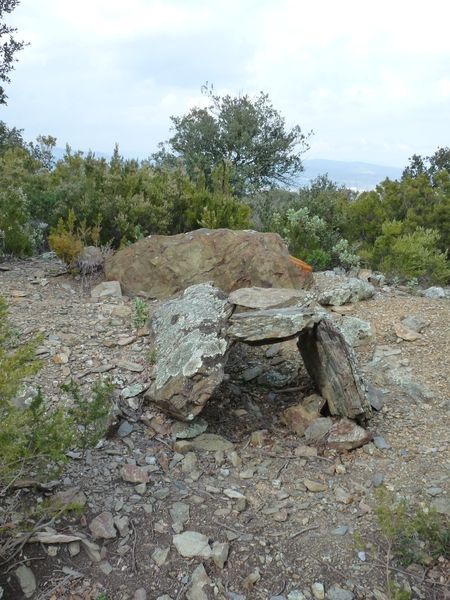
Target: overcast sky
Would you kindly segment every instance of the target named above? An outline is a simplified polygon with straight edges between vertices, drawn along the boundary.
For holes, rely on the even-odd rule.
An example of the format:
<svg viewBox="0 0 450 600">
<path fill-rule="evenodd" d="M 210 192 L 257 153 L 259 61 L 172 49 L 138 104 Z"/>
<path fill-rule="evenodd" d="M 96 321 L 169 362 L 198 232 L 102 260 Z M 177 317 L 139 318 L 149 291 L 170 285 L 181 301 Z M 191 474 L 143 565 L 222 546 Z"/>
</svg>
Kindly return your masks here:
<svg viewBox="0 0 450 600">
<path fill-rule="evenodd" d="M 27 140 L 45 132 L 56 136 L 61 147 L 67 142 L 75 149 L 90 149 L 110 153 L 117 140 L 124 155 L 145 158 L 155 150 L 157 143 L 169 137 L 170 115 L 180 115 L 203 101 L 199 88 L 207 81 L 212 82 L 218 92 L 243 93 L 267 92 L 290 126 L 298 123 L 304 131 L 315 130 L 307 157 L 363 161 L 403 167 L 412 153 L 430 154 L 439 146 L 450 146 L 450 3 L 446 0 L 379 0 L 375 2 L 344 0 L 141 0 L 23 0 L 8 20 L 19 28 L 20 36 L 31 44 L 22 52 L 8 89 L 8 108 L 0 107 L 0 119 L 24 129 Z"/>
</svg>

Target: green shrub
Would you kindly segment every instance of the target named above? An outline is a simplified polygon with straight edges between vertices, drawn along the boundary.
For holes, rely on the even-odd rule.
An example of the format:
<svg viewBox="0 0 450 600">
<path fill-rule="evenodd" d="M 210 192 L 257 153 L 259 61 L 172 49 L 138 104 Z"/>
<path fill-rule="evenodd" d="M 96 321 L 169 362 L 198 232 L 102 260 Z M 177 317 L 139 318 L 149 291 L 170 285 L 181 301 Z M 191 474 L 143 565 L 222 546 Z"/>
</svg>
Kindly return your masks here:
<svg viewBox="0 0 450 600">
<path fill-rule="evenodd" d="M 133 308 L 132 321 L 134 329 L 141 329 L 146 323 L 148 319 L 149 313 L 149 308 L 147 303 L 144 299 L 140 298 L 135 298 L 133 301 Z"/>
<path fill-rule="evenodd" d="M 447 283 L 450 278 L 450 268 L 447 258 L 447 253 L 442 252 L 438 249 L 439 235 L 437 231 L 420 227 L 416 228 L 413 233 L 404 233 L 404 225 L 397 221 L 383 223 L 382 235 L 378 237 L 375 243 L 372 261 L 372 265 L 390 276 L 397 276 L 404 280 L 411 280 L 416 279 L 425 283 Z"/>
<path fill-rule="evenodd" d="M 21 189 L 11 187 L 0 193 L 0 253 L 11 254 L 22 256 L 32 254 L 35 248 L 35 242 L 29 209 L 28 199 Z"/>
</svg>

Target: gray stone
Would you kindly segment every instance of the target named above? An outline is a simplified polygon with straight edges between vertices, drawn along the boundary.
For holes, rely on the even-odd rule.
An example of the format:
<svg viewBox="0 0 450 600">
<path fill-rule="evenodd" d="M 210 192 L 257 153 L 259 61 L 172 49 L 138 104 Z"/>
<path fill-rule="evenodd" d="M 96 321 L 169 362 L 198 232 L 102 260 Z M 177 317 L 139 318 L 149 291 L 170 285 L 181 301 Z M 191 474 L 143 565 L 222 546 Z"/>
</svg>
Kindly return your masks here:
<svg viewBox="0 0 450 600">
<path fill-rule="evenodd" d="M 140 383 L 136 383 L 122 389 L 121 394 L 121 396 L 125 399 L 133 398 L 137 396 L 143 392 L 146 388 L 146 386 Z"/>
<path fill-rule="evenodd" d="M 354 596 L 353 593 L 348 590 L 345 590 L 336 584 L 327 590 L 327 600 L 353 600 Z"/>
<path fill-rule="evenodd" d="M 36 590 L 37 586 L 35 576 L 33 572 L 28 566 L 24 565 L 20 565 L 15 571 L 16 576 L 23 593 L 26 598 L 31 598 Z"/>
<path fill-rule="evenodd" d="M 174 502 L 169 510 L 170 515 L 174 523 L 179 523 L 184 524 L 189 521 L 190 514 L 189 505 L 181 502 Z"/>
<path fill-rule="evenodd" d="M 385 393 L 384 391 L 375 387 L 369 382 L 367 384 L 367 394 L 368 400 L 370 405 L 374 410 L 379 411 L 383 408 L 385 401 L 384 399 Z"/>
<path fill-rule="evenodd" d="M 250 288 L 241 288 L 232 292 L 229 297 L 229 303 L 247 308 L 264 310 L 274 308 L 280 308 L 295 305 L 304 304 L 313 298 L 312 294 L 301 290 L 282 288 L 267 288 L 254 287 Z"/>
<path fill-rule="evenodd" d="M 131 483 L 148 483 L 149 479 L 148 470 L 145 468 L 134 465 L 128 464 L 121 467 L 121 475 L 124 480 Z"/>
<path fill-rule="evenodd" d="M 176 421 L 172 426 L 171 430 L 176 439 L 190 439 L 194 438 L 198 436 L 206 431 L 208 427 L 208 423 L 202 418 L 199 418 L 194 421 L 188 423 L 181 421 Z"/>
<path fill-rule="evenodd" d="M 92 288 L 91 293 L 91 297 L 95 299 L 100 299 L 108 297 L 115 297 L 122 298 L 122 293 L 121 286 L 119 281 L 105 281 Z"/>
<path fill-rule="evenodd" d="M 211 548 L 209 545 L 207 536 L 195 531 L 187 531 L 173 536 L 173 543 L 180 555 L 186 558 L 191 558 L 197 556 L 206 559 L 211 557 Z"/>
<path fill-rule="evenodd" d="M 214 391 L 223 380 L 225 357 L 228 347 L 228 343 L 221 333 L 231 312 L 231 307 L 228 303 L 224 294 L 209 284 L 199 284 L 186 289 L 182 296 L 166 302 L 157 309 L 151 320 L 151 327 L 155 337 L 156 359 L 155 369 L 156 377 L 145 397 L 174 416 L 183 420 L 192 420 L 201 410 Z"/>
<path fill-rule="evenodd" d="M 165 564 L 170 552 L 170 547 L 166 547 L 168 548 L 156 548 L 152 554 L 152 558 L 155 563 L 158 567 L 160 567 Z"/>
<path fill-rule="evenodd" d="M 103 265 L 104 260 L 102 252 L 100 248 L 96 246 L 85 246 L 81 252 L 78 256 L 76 260 L 76 265 L 80 270 L 81 274 L 89 274 L 101 269 Z"/>
<path fill-rule="evenodd" d="M 109 562 L 105 561 L 101 561 L 98 566 L 99 568 L 105 575 L 110 575 L 113 570 L 113 568 Z"/>
<path fill-rule="evenodd" d="M 443 490 L 442 488 L 434 486 L 431 487 L 426 489 L 426 493 L 431 496 L 434 497 L 439 496 L 441 493 L 442 495 Z"/>
<path fill-rule="evenodd" d="M 313 596 L 315 600 L 324 600 L 325 596 L 325 592 L 323 583 L 317 582 L 316 582 L 311 585 L 311 589 Z"/>
<path fill-rule="evenodd" d="M 147 594 L 145 589 L 144 588 L 140 588 L 134 592 L 133 600 L 147 600 Z"/>
<path fill-rule="evenodd" d="M 373 438 L 373 442 L 376 448 L 378 449 L 385 450 L 390 449 L 390 446 L 385 440 L 382 436 L 374 436 Z"/>
<path fill-rule="evenodd" d="M 256 365 L 258 366 L 248 368 L 243 371 L 241 376 L 243 380 L 243 381 L 248 382 L 252 380 L 257 378 L 263 371 L 263 367 L 259 365 Z"/>
<path fill-rule="evenodd" d="M 443 497 L 439 497 L 434 499 L 431 503 L 431 505 L 438 513 L 446 515 L 450 517 L 450 497 L 445 496 Z"/>
<path fill-rule="evenodd" d="M 411 315 L 402 319 L 401 322 L 404 326 L 411 330 L 415 332 L 420 333 L 429 325 L 429 321 L 419 315 Z"/>
<path fill-rule="evenodd" d="M 307 308 L 282 308 L 276 309 L 260 310 L 234 314 L 230 319 L 227 334 L 230 338 L 246 342 L 261 342 L 279 339 L 286 339 L 295 337 L 298 333 L 306 328 L 312 328 L 321 318 L 321 314 Z"/>
<path fill-rule="evenodd" d="M 368 322 L 353 316 L 344 316 L 339 326 L 339 328 L 343 334 L 345 339 L 350 346 L 357 347 L 369 342 L 373 338 L 374 334 L 372 325 Z"/>
<path fill-rule="evenodd" d="M 315 441 L 323 440 L 328 432 L 331 428 L 334 422 L 328 417 L 321 417 L 314 420 L 307 428 L 304 433 L 306 440 L 310 442 Z"/>
<path fill-rule="evenodd" d="M 214 563 L 218 568 L 223 569 L 228 558 L 229 550 L 229 543 L 224 543 L 214 542 L 212 549 L 211 557 Z"/>
<path fill-rule="evenodd" d="M 301 592 L 297 590 L 293 590 L 288 594 L 287 599 L 288 600 L 306 600 L 306 599 L 305 595 Z"/>
<path fill-rule="evenodd" d="M 123 421 L 122 421 L 117 431 L 117 435 L 122 438 L 126 437 L 127 436 L 132 433 L 134 428 L 133 424 L 125 420 Z"/>
<path fill-rule="evenodd" d="M 89 529 L 91 530 L 94 539 L 113 539 L 117 536 L 116 530 L 114 526 L 114 521 L 112 513 L 104 511 L 92 520 L 89 525 Z"/>
<path fill-rule="evenodd" d="M 322 290 L 319 294 L 318 300 L 320 304 L 325 305 L 340 306 L 352 302 L 356 302 L 370 298 L 374 295 L 375 288 L 369 283 L 353 277 L 347 278 L 327 276 L 326 273 L 322 274 L 322 281 L 324 281 L 323 276 L 328 277 L 328 286 L 322 285 Z"/>
<path fill-rule="evenodd" d="M 349 529 L 350 528 L 346 525 L 341 525 L 343 526 L 339 526 L 331 531 L 332 535 L 341 536 L 342 536 L 346 535 Z"/>
<path fill-rule="evenodd" d="M 446 297 L 446 295 L 445 290 L 441 287 L 434 286 L 425 290 L 423 293 L 424 296 L 431 299 L 441 299 Z"/>
<path fill-rule="evenodd" d="M 384 474 L 382 473 L 375 473 L 372 479 L 372 486 L 376 488 L 381 486 L 384 482 Z"/>
</svg>

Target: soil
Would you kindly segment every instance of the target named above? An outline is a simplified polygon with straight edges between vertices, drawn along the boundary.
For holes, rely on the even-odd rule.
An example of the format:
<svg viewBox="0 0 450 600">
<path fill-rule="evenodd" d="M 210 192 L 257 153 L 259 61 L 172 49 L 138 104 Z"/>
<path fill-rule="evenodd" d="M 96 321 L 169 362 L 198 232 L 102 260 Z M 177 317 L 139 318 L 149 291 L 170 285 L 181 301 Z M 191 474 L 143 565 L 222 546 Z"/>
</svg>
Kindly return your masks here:
<svg viewBox="0 0 450 600">
<path fill-rule="evenodd" d="M 307 452 L 303 439 L 289 432 L 279 421 L 283 410 L 314 391 L 292 343 L 283 344 L 272 358 L 265 355 L 268 348 L 236 349 L 226 380 L 202 413 L 209 434 L 217 434 L 215 450 L 182 449 L 172 433 L 173 420 L 142 402 L 142 395 L 119 401 L 120 417 L 100 446 L 70 460 L 52 491 L 12 487 L 1 497 L 0 525 L 19 522 L 18 507 L 28 506 L 30 511 L 57 491 L 77 486 L 88 500 L 81 514 L 65 514 L 52 523 L 55 532 L 81 534 L 98 545 L 100 561 L 91 561 L 84 549 L 71 556 L 68 544 L 27 544 L 0 569 L 0 596 L 5 600 L 25 599 L 14 571 L 23 563 L 32 568 L 37 584 L 34 600 L 134 600 L 223 598 L 232 600 L 321 598 L 320 583 L 329 599 L 388 599 L 387 575 L 415 599 L 450 599 L 449 563 L 443 557 L 426 567 L 414 563 L 407 568 L 395 559 L 388 561 L 388 544 L 377 524 L 375 493 L 380 480 L 393 495 L 421 507 L 435 506 L 448 514 L 450 498 L 450 300 L 434 300 L 385 287 L 371 299 L 351 305 L 350 314 L 371 323 L 376 333 L 355 349 L 363 372 L 383 391 L 383 406 L 367 425 L 378 441 L 344 454 L 323 447 Z M 59 386 L 75 378 L 87 394 L 98 378 L 109 376 L 119 392 L 134 384 L 148 385 L 152 374 L 150 337 L 132 327 L 132 299 L 113 297 L 94 302 L 88 290 L 102 278 L 74 279 L 56 259 L 42 257 L 1 264 L 0 291 L 9 304 L 11 322 L 25 337 L 41 331 L 45 338 L 39 351 L 44 367 L 25 389 L 24 402 L 39 385 L 53 407 L 67 400 Z M 209 558 L 183 558 L 174 545 L 173 536 L 183 530 L 200 532 L 213 542 L 230 544 L 224 568 Z M 385 346 L 400 353 L 394 354 L 417 387 L 396 385 L 370 364 L 376 349 Z M 94 539 L 88 524 L 103 511 L 125 518 L 123 529 L 112 539 Z M 401 341 L 393 327 L 406 315 L 419 315 L 429 321 L 419 340 Z M 262 374 L 277 367 L 287 378 L 282 388 L 258 384 L 258 377 L 244 382 L 242 373 L 262 364 Z M 150 480 L 145 486 L 125 482 L 120 471 L 126 463 L 148 467 Z M 192 586 L 192 573 L 202 563 L 206 569 L 205 586 Z M 157 550 L 169 549 L 164 561 L 154 560 Z M 316 482 L 318 491 L 310 491 L 309 481 Z M 126 421 L 130 433 L 117 428 Z M 220 444 L 229 441 L 229 448 L 221 451 Z"/>
</svg>

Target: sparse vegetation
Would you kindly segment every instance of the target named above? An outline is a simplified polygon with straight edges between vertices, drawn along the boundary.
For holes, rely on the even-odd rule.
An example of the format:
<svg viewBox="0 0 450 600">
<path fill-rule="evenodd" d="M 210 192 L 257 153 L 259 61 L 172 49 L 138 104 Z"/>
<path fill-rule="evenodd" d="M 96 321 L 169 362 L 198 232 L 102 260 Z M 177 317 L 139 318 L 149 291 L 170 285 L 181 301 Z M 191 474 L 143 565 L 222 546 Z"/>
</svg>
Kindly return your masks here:
<svg viewBox="0 0 450 600">
<path fill-rule="evenodd" d="M 144 299 L 140 298 L 134 298 L 133 303 L 133 308 L 132 319 L 133 327 L 138 330 L 145 326 L 148 319 L 149 313 L 149 308 L 147 303 Z"/>
</svg>

